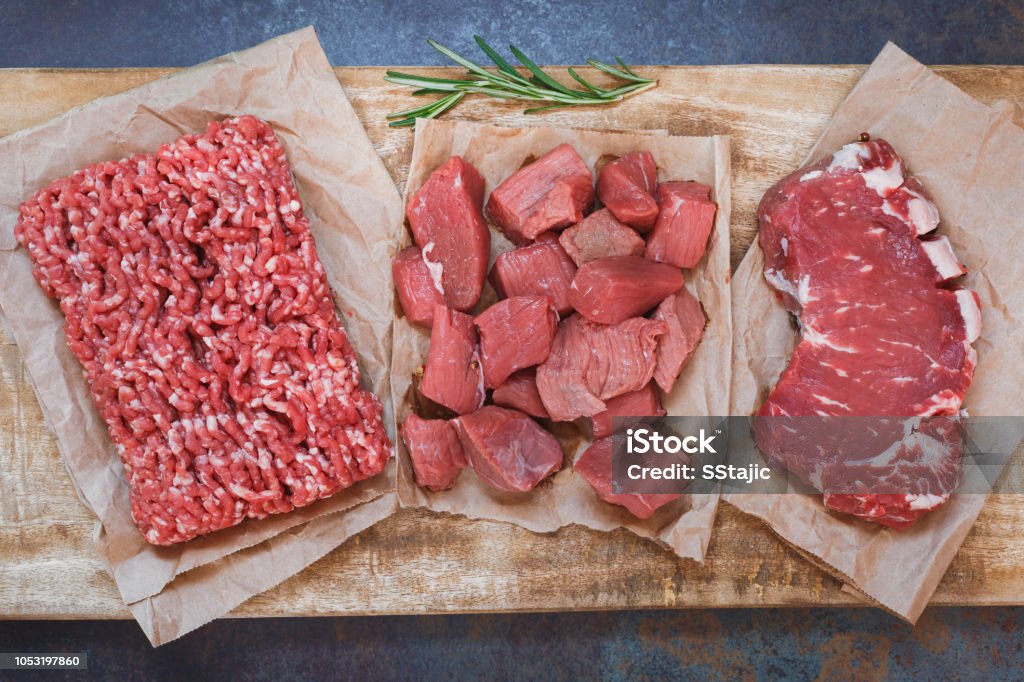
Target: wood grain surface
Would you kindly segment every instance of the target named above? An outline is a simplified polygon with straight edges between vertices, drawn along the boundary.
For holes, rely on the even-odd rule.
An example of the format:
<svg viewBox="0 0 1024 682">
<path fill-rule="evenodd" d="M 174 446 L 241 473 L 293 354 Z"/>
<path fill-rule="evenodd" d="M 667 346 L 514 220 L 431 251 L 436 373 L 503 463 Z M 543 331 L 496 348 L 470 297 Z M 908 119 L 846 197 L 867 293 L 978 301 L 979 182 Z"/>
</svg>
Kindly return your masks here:
<svg viewBox="0 0 1024 682">
<path fill-rule="evenodd" d="M 265 616 L 701 607 L 847 605 L 860 603 L 842 590 L 840 583 L 787 549 L 760 523 L 723 504 L 706 564 L 697 566 L 625 531 L 602 534 L 574 526 L 546 536 L 507 525 L 405 510 L 356 537 L 288 581 L 240 606 L 233 616 Z M 733 196 L 732 255 L 736 265 L 755 234 L 754 208 L 764 190 L 798 164 L 865 67 L 859 66 L 733 66 L 729 67 L 647 67 L 660 81 L 660 87 L 614 107 L 556 111 L 540 117 L 522 117 L 518 105 L 468 99 L 450 116 L 515 125 L 545 124 L 610 129 L 662 129 L 682 135 L 732 135 Z M 0 330 L 0 618 L 128 618 L 128 613 L 92 548 L 94 521 L 79 501 L 26 378 L 17 347 Z M 939 587 L 932 603 L 965 605 L 1024 604 L 1024 495 L 993 496 Z M 125 70 L 0 70 L 0 136 L 34 125 L 97 97 L 121 91 L 172 72 L 166 69 Z M 337 74 L 396 183 L 402 186 L 411 156 L 412 132 L 387 128 L 384 114 L 412 105 L 406 90 L 383 83 L 381 68 L 339 68 Z M 1024 105 L 1024 67 L 937 67 L 937 71 L 984 103 L 1005 99 Z M 442 69 L 415 69 L 440 76 Z"/>
</svg>

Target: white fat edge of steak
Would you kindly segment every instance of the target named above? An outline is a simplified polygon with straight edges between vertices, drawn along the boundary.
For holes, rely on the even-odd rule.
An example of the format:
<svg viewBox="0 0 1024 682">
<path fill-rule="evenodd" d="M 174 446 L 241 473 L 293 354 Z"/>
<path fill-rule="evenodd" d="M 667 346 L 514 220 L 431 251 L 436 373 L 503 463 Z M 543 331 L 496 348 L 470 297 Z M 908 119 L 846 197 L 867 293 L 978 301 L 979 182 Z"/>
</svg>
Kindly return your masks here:
<svg viewBox="0 0 1024 682">
<path fill-rule="evenodd" d="M 857 142 L 845 146 L 835 153 L 827 168 L 830 173 L 838 169 L 855 170 L 862 176 L 866 186 L 876 192 L 883 199 L 904 184 L 904 171 L 902 160 L 894 155 L 889 165 L 879 165 L 864 171 L 864 162 L 871 158 L 869 143 Z"/>
<path fill-rule="evenodd" d="M 961 315 L 964 321 L 966 329 L 966 339 L 968 344 L 974 343 L 980 336 L 982 324 L 982 319 L 981 312 L 977 298 L 973 291 L 965 289 L 957 289 L 955 292 Z"/>
<path fill-rule="evenodd" d="M 919 236 L 931 232 L 937 228 L 940 220 L 938 210 L 935 204 L 925 196 L 911 188 L 904 185 L 888 196 L 882 205 L 882 211 L 888 215 L 909 221 Z M 896 199 L 904 199 L 906 208 L 905 212 L 900 209 Z"/>
<path fill-rule="evenodd" d="M 945 281 L 962 276 L 967 272 L 956 256 L 951 244 L 946 236 L 939 236 L 934 238 L 920 241 L 925 253 L 938 273 L 941 281 Z"/>
</svg>

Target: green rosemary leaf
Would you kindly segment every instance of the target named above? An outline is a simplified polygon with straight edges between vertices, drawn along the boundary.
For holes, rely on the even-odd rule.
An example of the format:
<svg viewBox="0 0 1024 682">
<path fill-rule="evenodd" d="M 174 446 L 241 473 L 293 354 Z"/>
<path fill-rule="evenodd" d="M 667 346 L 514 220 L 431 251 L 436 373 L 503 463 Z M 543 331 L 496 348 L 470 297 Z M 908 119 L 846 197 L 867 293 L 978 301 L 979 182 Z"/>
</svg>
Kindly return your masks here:
<svg viewBox="0 0 1024 682">
<path fill-rule="evenodd" d="M 517 48 L 513 44 L 508 47 L 514 55 L 534 76 L 540 83 L 568 95 L 573 95 L 578 93 L 566 87 L 546 74 L 542 69 Z"/>
<path fill-rule="evenodd" d="M 426 83 L 434 83 L 455 84 L 467 82 L 465 79 L 460 79 L 440 78 L 417 75 L 394 71 L 386 71 L 385 80 L 392 78 L 408 80 L 422 81 Z"/>
<path fill-rule="evenodd" d="M 596 95 L 600 96 L 604 96 L 607 91 L 592 84 L 587 81 L 575 71 L 572 67 L 568 67 L 567 70 L 571 77 Z"/>
<path fill-rule="evenodd" d="M 655 80 L 642 77 L 619 58 L 615 57 L 616 66 L 592 59 L 586 60 L 590 66 L 624 83 L 613 88 L 601 87 L 587 80 L 571 67 L 567 69 L 568 75 L 585 89 L 575 89 L 561 83 L 546 72 L 514 45 L 510 45 L 511 52 L 522 65 L 522 69 L 515 67 L 478 35 L 473 35 L 474 41 L 496 67 L 484 67 L 433 40 L 428 40 L 428 45 L 467 70 L 467 77 L 460 79 L 421 76 L 390 70 L 386 72 L 385 81 L 413 88 L 414 96 L 439 95 L 437 99 L 423 106 L 387 115 L 390 125 L 396 127 L 412 126 L 417 118 L 431 118 L 441 115 L 456 105 L 468 94 L 479 94 L 498 99 L 548 103 L 526 109 L 524 113 L 537 113 L 570 106 L 609 104 L 656 86 Z"/>
<path fill-rule="evenodd" d="M 642 78 L 632 70 L 629 66 L 624 63 L 620 57 L 616 56 L 615 59 L 623 71 L 637 78 Z"/>
<path fill-rule="evenodd" d="M 470 72 L 489 80 L 494 80 L 497 78 L 505 79 L 503 77 L 497 76 L 475 63 L 459 55 L 450 49 L 431 39 L 428 39 L 428 44 L 436 50 L 464 67 Z"/>
<path fill-rule="evenodd" d="M 572 105 L 570 104 L 560 103 L 539 107 L 525 109 L 523 113 L 528 114 L 543 113 L 541 112 L 549 111 L 555 109 L 565 108 Z"/>
<path fill-rule="evenodd" d="M 498 69 L 506 74 L 512 79 L 523 85 L 528 85 L 529 81 L 520 74 L 495 50 L 480 36 L 474 34 L 474 40 L 478 45 L 496 65 Z"/>
<path fill-rule="evenodd" d="M 594 68 L 614 76 L 623 80 L 635 81 L 637 77 L 602 62 L 592 59 L 588 59 L 587 63 Z"/>
</svg>

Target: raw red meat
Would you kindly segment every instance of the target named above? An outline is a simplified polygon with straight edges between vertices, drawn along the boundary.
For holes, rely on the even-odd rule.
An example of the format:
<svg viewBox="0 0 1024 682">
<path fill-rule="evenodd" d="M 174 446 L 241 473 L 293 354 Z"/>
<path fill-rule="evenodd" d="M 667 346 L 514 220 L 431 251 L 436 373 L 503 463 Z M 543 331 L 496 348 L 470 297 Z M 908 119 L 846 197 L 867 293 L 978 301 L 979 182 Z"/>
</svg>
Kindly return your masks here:
<svg viewBox="0 0 1024 682">
<path fill-rule="evenodd" d="M 415 479 L 418 485 L 432 491 L 446 490 L 452 487 L 460 473 L 468 464 L 455 425 L 449 421 L 441 419 L 426 420 L 411 412 L 405 419 L 401 428 L 401 437 L 406 446 L 414 472 Z"/>
<path fill-rule="evenodd" d="M 69 347 L 80 361 L 92 395 L 120 455 L 129 483 L 133 518 L 148 542 L 166 546 L 242 522 L 310 504 L 382 471 L 391 453 L 377 398 L 361 388 L 358 363 L 341 324 L 280 142 L 268 124 L 249 115 L 211 123 L 203 135 L 187 135 L 148 154 L 97 164 L 53 183 L 23 204 L 15 233 L 35 263 L 34 275 L 47 294 L 59 300 Z"/>
<path fill-rule="evenodd" d="M 548 418 L 549 416 L 541 400 L 536 383 L 536 368 L 530 368 L 515 373 L 511 376 L 500 386 L 493 391 L 492 400 L 497 405 L 518 410 L 536 418 Z"/>
<path fill-rule="evenodd" d="M 659 209 L 655 196 L 657 189 L 657 167 L 653 157 L 649 152 L 641 151 L 628 154 L 606 165 L 599 173 L 597 183 L 597 193 L 603 205 L 607 207 L 617 219 L 643 232 L 649 231 L 654 225 L 658 217 Z"/>
<path fill-rule="evenodd" d="M 415 243 L 419 246 L 434 283 L 442 292 L 446 305 L 460 311 L 469 311 L 479 299 L 486 276 L 490 246 L 490 233 L 483 216 L 482 209 L 485 181 L 478 171 L 461 157 L 453 156 L 443 165 L 436 169 L 418 191 L 410 197 L 406 212 Z"/>
<path fill-rule="evenodd" d="M 599 498 L 609 503 L 625 507 L 630 513 L 641 519 L 648 519 L 661 507 L 679 498 L 680 494 L 614 494 L 612 485 L 613 471 L 613 454 L 616 449 L 624 449 L 622 434 L 596 440 L 576 461 L 573 466 L 574 471 L 590 484 Z"/>
<path fill-rule="evenodd" d="M 495 303 L 474 319 L 479 331 L 481 356 L 486 387 L 493 388 L 503 384 L 514 371 L 540 364 L 547 358 L 558 324 L 558 315 L 547 296 L 516 296 Z"/>
<path fill-rule="evenodd" d="M 497 489 L 514 492 L 525 492 L 531 490 L 541 481 L 562 467 L 563 453 L 556 439 L 524 413 L 496 406 L 487 406 L 456 420 L 464 450 L 475 473 L 487 484 Z"/>
<path fill-rule="evenodd" d="M 590 417 L 606 409 L 605 400 L 641 388 L 651 380 L 655 369 L 657 339 L 668 330 L 665 322 L 634 317 L 615 325 L 603 325 L 590 322 L 578 315 L 573 315 L 560 323 L 549 357 L 537 370 L 537 386 L 544 406 L 554 421 L 570 421 L 583 416 Z"/>
<path fill-rule="evenodd" d="M 826 158 L 783 179 L 764 196 L 759 209 L 760 245 L 765 255 L 765 276 L 790 311 L 800 317 L 801 337 L 787 368 L 759 412 L 759 416 L 835 415 L 903 417 L 958 414 L 974 372 L 976 357 L 971 344 L 980 335 L 981 319 L 977 296 L 947 283 L 964 271 L 945 241 L 920 239 L 938 225 L 938 212 L 917 181 L 906 177 L 902 160 L 886 141 L 852 143 Z M 825 505 L 883 524 L 901 528 L 928 511 L 942 505 L 959 482 L 962 443 L 955 429 L 936 432 L 924 455 L 916 451 L 918 436 L 903 438 L 902 424 L 895 438 L 871 456 L 848 458 L 834 452 L 823 456 L 812 446 L 781 451 L 772 446 L 780 437 L 770 425 L 759 428 L 758 443 L 764 453 L 825 493 Z M 866 482 L 862 495 L 838 495 L 827 481 L 861 478 Z M 900 494 L 891 493 L 894 481 L 902 483 Z"/>
<path fill-rule="evenodd" d="M 654 262 L 640 256 L 613 256 L 589 262 L 578 269 L 569 291 L 569 301 L 573 308 L 590 321 L 606 324 L 616 324 L 628 318 L 641 315 L 660 303 L 664 298 L 680 290 L 684 284 L 683 273 L 676 267 Z"/>
<path fill-rule="evenodd" d="M 580 221 L 593 204 L 594 193 L 592 173 L 583 160 L 571 145 L 562 143 L 534 162 L 520 169 L 492 191 L 487 203 L 487 215 L 512 242 L 519 245 L 528 243 L 547 230 L 560 229 Z"/>
<path fill-rule="evenodd" d="M 572 309 L 569 300 L 569 290 L 577 269 L 575 265 L 556 240 L 545 240 L 501 254 L 497 257 L 490 274 L 490 280 L 497 293 L 503 297 L 530 295 L 547 296 L 554 304 L 559 315 L 567 315 Z"/>
<path fill-rule="evenodd" d="M 668 330 L 659 340 L 656 368 L 654 378 L 659 387 L 667 393 L 671 392 L 677 378 L 699 344 L 707 321 L 700 303 L 692 296 L 686 288 L 682 288 L 678 293 L 665 299 L 658 307 L 652 318 L 662 320 L 667 324 Z"/>
<path fill-rule="evenodd" d="M 439 304 L 435 309 L 428 356 L 419 388 L 420 393 L 434 402 L 460 414 L 472 412 L 482 406 L 485 398 L 484 380 L 475 325 L 472 317 Z"/>
<path fill-rule="evenodd" d="M 963 454 L 965 446 L 965 424 L 960 416 L 940 416 L 907 418 L 850 416 L 771 416 L 757 416 L 754 423 L 755 441 L 764 453 L 775 453 L 772 460 L 824 493 L 824 503 L 831 509 L 894 528 L 905 528 L 925 513 L 942 505 L 961 479 Z"/>
<path fill-rule="evenodd" d="M 589 215 L 581 222 L 563 231 L 559 238 L 559 242 L 571 259 L 579 266 L 591 261 L 610 256 L 643 255 L 645 248 L 644 240 L 636 231 L 616 220 L 608 209 L 601 209 Z"/>
<path fill-rule="evenodd" d="M 413 324 L 426 327 L 432 326 L 434 307 L 444 302 L 441 290 L 432 278 L 428 267 L 423 260 L 419 246 L 411 246 L 399 252 L 392 264 L 392 274 L 399 301 L 406 318 Z"/>
<path fill-rule="evenodd" d="M 694 268 L 703 258 L 714 222 L 716 206 L 710 199 L 710 188 L 697 182 L 668 182 L 660 184 L 657 192 L 660 211 L 655 227 L 648 239 L 645 255 L 649 259 L 683 268 Z"/>
<path fill-rule="evenodd" d="M 653 383 L 649 383 L 641 389 L 617 396 L 606 401 L 606 409 L 591 418 L 592 428 L 592 434 L 595 439 L 606 438 L 614 433 L 623 431 L 631 426 L 665 416 L 666 412 L 662 406 L 660 397 Z M 622 419 L 625 417 L 636 417 L 636 419 Z"/>
</svg>

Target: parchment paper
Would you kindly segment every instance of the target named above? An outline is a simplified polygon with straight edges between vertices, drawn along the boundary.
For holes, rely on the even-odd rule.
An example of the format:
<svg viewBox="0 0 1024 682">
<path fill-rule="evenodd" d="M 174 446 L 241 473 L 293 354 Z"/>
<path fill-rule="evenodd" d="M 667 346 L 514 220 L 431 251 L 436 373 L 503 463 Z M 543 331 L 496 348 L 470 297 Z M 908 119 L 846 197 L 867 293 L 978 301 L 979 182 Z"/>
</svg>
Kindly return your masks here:
<svg viewBox="0 0 1024 682">
<path fill-rule="evenodd" d="M 384 400 L 388 432 L 394 437 L 393 410 L 387 385 L 393 311 L 389 262 L 402 217 L 401 198 L 338 83 L 311 27 L 117 95 L 97 100 L 45 124 L 0 140 L 0 307 L 20 350 L 46 419 L 81 498 L 99 519 L 97 546 L 124 599 L 154 645 L 172 640 L 288 577 L 397 508 L 394 462 L 381 475 L 302 510 L 242 524 L 181 545 L 162 549 L 145 543 L 131 519 L 127 485 L 121 464 L 90 396 L 79 365 L 66 346 L 61 311 L 32 280 L 30 259 L 13 237 L 18 205 L 35 190 L 88 164 L 149 151 L 184 134 L 203 131 L 209 121 L 248 112 L 269 122 L 283 142 L 324 265 L 351 340 L 358 353 L 364 384 Z"/>
<path fill-rule="evenodd" d="M 718 210 L 706 258 L 696 269 L 687 273 L 687 287 L 702 302 L 710 319 L 701 344 L 663 404 L 670 415 L 724 415 L 729 403 L 731 323 L 729 279 L 730 155 L 728 137 L 685 137 L 656 134 L 630 134 L 540 127 L 510 128 L 464 122 L 426 120 L 418 122 L 406 196 L 418 189 L 433 170 L 454 154 L 463 156 L 485 176 L 488 192 L 524 164 L 563 142 L 572 144 L 592 169 L 601 158 L 641 150 L 650 151 L 656 160 L 661 180 L 697 180 L 712 187 Z M 453 489 L 434 494 L 417 487 L 404 445 L 400 444 L 398 488 L 401 504 L 478 518 L 511 522 L 537 532 L 549 532 L 573 523 L 604 531 L 625 527 L 668 548 L 680 556 L 703 561 L 711 533 L 719 496 L 708 494 L 683 496 L 643 522 L 622 509 L 599 500 L 586 482 L 567 467 L 527 494 L 501 493 L 482 483 L 469 468 L 463 472 Z M 430 332 L 413 326 L 402 318 L 396 320 L 391 384 L 399 423 L 411 409 L 412 375 L 425 361 Z M 577 454 L 589 444 L 569 427 L 559 438 L 568 452 Z M 492 228 L 491 264 L 497 255 L 513 246 Z M 412 241 L 406 230 L 400 244 L 395 244 L 395 253 Z"/>
<path fill-rule="evenodd" d="M 1024 336 L 1019 332 L 1024 324 L 1024 259 L 1019 257 L 1024 213 L 1024 131 L 1014 124 L 1012 108 L 981 104 L 889 43 L 847 97 L 806 161 L 811 162 L 856 139 L 862 130 L 891 142 L 936 201 L 941 217 L 939 233 L 947 235 L 970 273 L 962 283 L 980 296 L 984 329 L 976 345 L 979 363 L 964 406 L 972 416 L 1020 416 L 1024 411 L 1019 389 L 1024 383 Z M 916 622 L 988 497 L 982 494 L 956 494 L 948 504 L 903 531 L 894 531 L 827 511 L 817 495 L 725 495 L 726 501 L 764 520 L 772 530 L 810 559 L 844 580 L 854 591 L 911 622 Z M 786 365 L 796 339 L 786 312 L 763 279 L 763 254 L 755 242 L 736 271 L 733 293 L 735 336 L 731 415 L 749 415 L 760 405 Z"/>
</svg>

